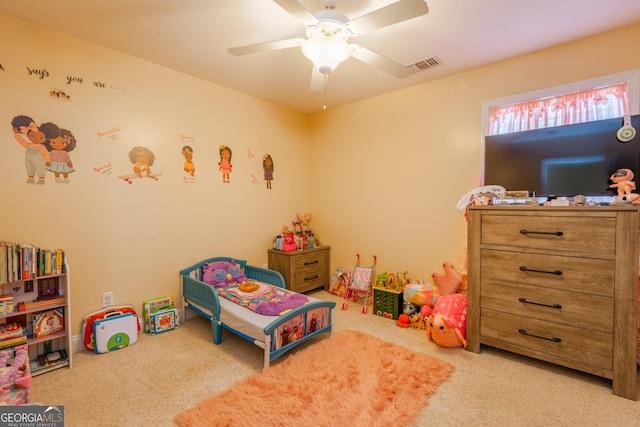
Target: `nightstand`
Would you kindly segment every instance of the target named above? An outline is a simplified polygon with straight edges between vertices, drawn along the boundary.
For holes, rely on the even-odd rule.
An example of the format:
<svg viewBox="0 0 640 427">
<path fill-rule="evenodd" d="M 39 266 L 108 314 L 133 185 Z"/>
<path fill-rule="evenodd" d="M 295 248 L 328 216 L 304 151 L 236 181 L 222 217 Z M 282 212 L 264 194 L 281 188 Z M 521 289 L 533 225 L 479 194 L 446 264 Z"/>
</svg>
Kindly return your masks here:
<svg viewBox="0 0 640 427">
<path fill-rule="evenodd" d="M 296 251 L 286 252 L 273 249 L 268 249 L 268 268 L 279 272 L 283 275 L 288 289 L 292 291 L 300 293 L 322 287 L 326 289 L 329 283 L 330 269 L 330 246 L 322 246 L 318 248 Z"/>
</svg>

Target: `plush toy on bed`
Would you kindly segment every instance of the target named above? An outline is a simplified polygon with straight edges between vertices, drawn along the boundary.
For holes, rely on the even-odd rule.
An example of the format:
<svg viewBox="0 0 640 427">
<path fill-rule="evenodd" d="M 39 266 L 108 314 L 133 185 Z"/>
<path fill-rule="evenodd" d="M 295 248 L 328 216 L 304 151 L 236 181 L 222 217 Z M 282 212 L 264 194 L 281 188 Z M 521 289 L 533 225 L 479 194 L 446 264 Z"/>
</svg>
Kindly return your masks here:
<svg viewBox="0 0 640 427">
<path fill-rule="evenodd" d="M 241 266 L 235 263 L 223 261 L 218 261 L 213 263 L 204 263 L 202 268 L 203 272 L 203 276 L 202 281 L 217 288 L 226 287 L 234 283 L 242 283 L 248 281 L 242 270 Z"/>
</svg>

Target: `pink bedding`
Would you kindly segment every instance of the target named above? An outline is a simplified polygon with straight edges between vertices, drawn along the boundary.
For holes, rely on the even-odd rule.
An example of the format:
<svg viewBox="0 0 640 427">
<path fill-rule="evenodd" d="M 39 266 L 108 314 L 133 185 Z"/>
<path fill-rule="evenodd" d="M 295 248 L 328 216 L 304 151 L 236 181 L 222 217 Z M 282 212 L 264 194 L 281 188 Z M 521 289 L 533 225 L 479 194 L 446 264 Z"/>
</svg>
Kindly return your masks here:
<svg viewBox="0 0 640 427">
<path fill-rule="evenodd" d="M 302 294 L 289 291 L 285 289 L 267 284 L 255 282 L 259 285 L 258 289 L 253 292 L 244 292 L 239 289 L 239 285 L 235 282 L 224 288 L 217 288 L 219 296 L 227 299 L 237 304 L 247 308 L 259 314 L 270 316 L 277 316 L 284 312 L 298 307 L 308 302 L 308 297 Z"/>
</svg>

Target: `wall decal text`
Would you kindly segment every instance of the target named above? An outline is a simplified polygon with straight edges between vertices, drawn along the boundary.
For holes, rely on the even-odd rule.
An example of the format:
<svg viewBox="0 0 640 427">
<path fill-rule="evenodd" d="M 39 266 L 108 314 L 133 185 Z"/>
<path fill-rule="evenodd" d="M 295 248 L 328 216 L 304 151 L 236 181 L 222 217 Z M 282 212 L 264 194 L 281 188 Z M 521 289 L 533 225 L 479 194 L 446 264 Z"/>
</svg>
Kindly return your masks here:
<svg viewBox="0 0 640 427">
<path fill-rule="evenodd" d="M 44 79 L 45 77 L 49 77 L 50 75 L 47 71 L 46 69 L 31 69 L 28 67 L 26 67 L 29 75 L 37 75 L 40 79 Z"/>
</svg>

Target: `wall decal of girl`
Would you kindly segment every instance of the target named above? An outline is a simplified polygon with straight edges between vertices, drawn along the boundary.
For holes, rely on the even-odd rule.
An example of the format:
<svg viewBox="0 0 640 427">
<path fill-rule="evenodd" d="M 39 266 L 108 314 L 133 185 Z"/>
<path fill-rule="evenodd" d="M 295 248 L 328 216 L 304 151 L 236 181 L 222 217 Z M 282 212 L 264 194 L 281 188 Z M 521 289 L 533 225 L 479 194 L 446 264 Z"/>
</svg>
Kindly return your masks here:
<svg viewBox="0 0 640 427">
<path fill-rule="evenodd" d="M 193 161 L 193 150 L 190 146 L 186 145 L 182 148 L 182 155 L 183 155 L 185 159 L 184 166 L 184 171 L 193 176 L 195 175 L 195 165 Z"/>
<path fill-rule="evenodd" d="M 136 146 L 130 150 L 128 155 L 130 160 L 133 164 L 133 175 L 125 175 L 117 177 L 124 180 L 131 185 L 133 179 L 140 178 L 151 178 L 157 181 L 158 177 L 162 175 L 162 173 L 152 173 L 151 168 L 155 161 L 155 156 L 153 152 L 146 147 Z"/>
<path fill-rule="evenodd" d="M 46 140 L 44 144 L 50 154 L 51 165 L 45 168 L 54 173 L 56 183 L 69 183 L 68 174 L 74 172 L 73 164 L 68 152 L 72 151 L 76 146 L 76 140 L 72 133 L 68 130 L 59 128 L 55 123 L 41 123 L 40 130 L 45 134 Z"/>
<path fill-rule="evenodd" d="M 222 173 L 223 183 L 230 183 L 230 174 L 232 171 L 232 166 L 231 161 L 232 157 L 232 153 L 231 149 L 227 146 L 221 145 L 219 149 L 220 158 L 220 162 L 218 163 L 220 172 Z"/>
<path fill-rule="evenodd" d="M 267 189 L 271 189 L 272 188 L 271 183 L 273 179 L 274 165 L 272 157 L 268 154 L 266 154 L 263 158 L 263 162 L 264 178 L 266 182 Z"/>
</svg>

